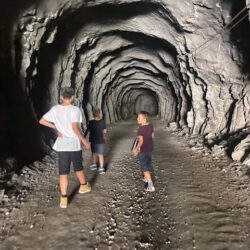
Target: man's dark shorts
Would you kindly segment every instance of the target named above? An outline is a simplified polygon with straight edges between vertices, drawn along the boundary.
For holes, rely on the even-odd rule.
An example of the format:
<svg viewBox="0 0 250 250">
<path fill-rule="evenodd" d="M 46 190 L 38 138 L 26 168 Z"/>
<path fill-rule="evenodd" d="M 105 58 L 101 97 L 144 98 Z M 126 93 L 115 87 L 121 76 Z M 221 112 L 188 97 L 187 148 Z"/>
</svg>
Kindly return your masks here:
<svg viewBox="0 0 250 250">
<path fill-rule="evenodd" d="M 145 172 L 146 171 L 151 171 L 152 169 L 152 152 L 140 152 L 138 156 L 139 161 L 140 165 L 141 171 Z"/>
<path fill-rule="evenodd" d="M 94 153 L 102 155 L 104 154 L 104 144 L 97 144 L 91 143 L 91 152 Z"/>
<path fill-rule="evenodd" d="M 71 161 L 73 163 L 74 171 L 79 171 L 83 170 L 83 166 L 82 161 L 83 161 L 82 156 L 82 151 L 65 151 L 61 152 L 58 152 L 58 159 L 59 175 L 68 175 L 70 172 Z"/>
</svg>

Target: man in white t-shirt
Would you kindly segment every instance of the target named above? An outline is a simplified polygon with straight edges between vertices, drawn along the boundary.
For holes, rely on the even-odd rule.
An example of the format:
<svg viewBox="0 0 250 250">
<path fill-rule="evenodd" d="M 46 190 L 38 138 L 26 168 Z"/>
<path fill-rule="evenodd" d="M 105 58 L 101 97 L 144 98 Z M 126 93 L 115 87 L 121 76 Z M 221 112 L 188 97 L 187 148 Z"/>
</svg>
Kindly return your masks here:
<svg viewBox="0 0 250 250">
<path fill-rule="evenodd" d="M 53 106 L 40 120 L 39 123 L 50 128 L 55 129 L 58 135 L 53 148 L 58 154 L 59 177 L 61 195 L 60 202 L 60 207 L 66 208 L 68 204 L 67 192 L 68 184 L 68 175 L 70 172 L 70 166 L 73 162 L 74 171 L 81 185 L 80 186 L 79 193 L 85 193 L 91 191 L 91 186 L 86 180 L 85 175 L 83 171 L 81 143 L 88 149 L 90 146 L 89 142 L 86 140 L 80 129 L 79 124 L 82 123 L 82 115 L 80 109 L 77 107 L 72 105 L 75 96 L 74 93 L 74 88 L 66 87 L 61 90 L 61 96 L 62 104 Z"/>
</svg>

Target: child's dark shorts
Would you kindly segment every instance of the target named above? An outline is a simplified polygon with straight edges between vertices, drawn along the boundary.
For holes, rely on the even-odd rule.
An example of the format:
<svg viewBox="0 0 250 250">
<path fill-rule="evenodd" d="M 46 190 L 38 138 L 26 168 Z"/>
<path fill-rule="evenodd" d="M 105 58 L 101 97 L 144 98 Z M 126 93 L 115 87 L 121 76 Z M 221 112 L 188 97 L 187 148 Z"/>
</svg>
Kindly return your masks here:
<svg viewBox="0 0 250 250">
<path fill-rule="evenodd" d="M 70 172 L 71 161 L 73 163 L 74 171 L 79 171 L 83 170 L 83 166 L 82 161 L 83 161 L 82 156 L 82 151 L 65 151 L 61 152 L 57 152 L 58 154 L 58 159 L 59 175 L 68 175 Z"/>
<path fill-rule="evenodd" d="M 94 153 L 102 155 L 104 154 L 104 144 L 97 144 L 91 143 L 91 152 Z"/>
<path fill-rule="evenodd" d="M 152 169 L 152 152 L 140 152 L 138 156 L 139 161 L 140 165 L 141 171 L 145 172 L 146 171 L 151 171 Z"/>
</svg>

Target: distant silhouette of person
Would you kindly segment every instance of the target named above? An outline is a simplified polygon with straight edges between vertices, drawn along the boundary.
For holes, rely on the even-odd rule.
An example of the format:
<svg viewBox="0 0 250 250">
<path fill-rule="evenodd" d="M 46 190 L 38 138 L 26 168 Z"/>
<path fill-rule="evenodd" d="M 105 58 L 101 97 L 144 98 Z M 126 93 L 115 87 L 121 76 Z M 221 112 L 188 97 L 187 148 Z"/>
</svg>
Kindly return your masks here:
<svg viewBox="0 0 250 250">
<path fill-rule="evenodd" d="M 60 202 L 60 208 L 66 208 L 68 204 L 67 192 L 68 184 L 68 175 L 70 172 L 70 166 L 73 162 L 74 171 L 80 183 L 79 193 L 85 193 L 91 191 L 91 186 L 86 180 L 85 175 L 83 171 L 82 158 L 82 150 L 81 143 L 88 149 L 90 146 L 89 142 L 86 140 L 80 129 L 80 123 L 82 123 L 82 117 L 80 109 L 78 107 L 71 105 L 75 97 L 74 93 L 74 89 L 69 87 L 64 87 L 61 91 L 60 97 L 63 104 L 56 105 L 51 108 L 47 113 L 43 115 L 39 122 L 40 124 L 56 130 L 58 136 L 53 146 L 53 148 L 58 154 L 59 179 L 61 195 Z"/>
<path fill-rule="evenodd" d="M 101 114 L 100 109 L 96 107 L 96 108 L 93 109 L 93 117 L 94 119 L 89 122 L 87 126 L 87 130 L 85 133 L 86 136 L 89 132 L 90 133 L 89 138 L 89 140 L 91 144 L 92 160 L 93 164 L 92 163 L 91 168 L 92 170 L 96 170 L 98 161 L 99 161 L 99 168 L 98 170 L 100 174 L 104 174 L 105 173 L 104 162 L 104 156 L 105 142 L 104 135 L 106 132 L 106 126 L 105 122 L 101 118 Z"/>
<path fill-rule="evenodd" d="M 133 154 L 138 157 L 140 165 L 141 171 L 143 172 L 144 180 L 147 184 L 145 190 L 151 192 L 155 191 L 155 187 L 154 187 L 151 174 L 152 168 L 152 158 L 153 146 L 154 130 L 153 125 L 149 123 L 149 119 L 148 112 L 144 111 L 140 111 L 139 115 L 138 113 L 137 121 L 140 126 L 139 127 L 137 133 L 138 144 L 137 145 L 133 151 Z"/>
</svg>

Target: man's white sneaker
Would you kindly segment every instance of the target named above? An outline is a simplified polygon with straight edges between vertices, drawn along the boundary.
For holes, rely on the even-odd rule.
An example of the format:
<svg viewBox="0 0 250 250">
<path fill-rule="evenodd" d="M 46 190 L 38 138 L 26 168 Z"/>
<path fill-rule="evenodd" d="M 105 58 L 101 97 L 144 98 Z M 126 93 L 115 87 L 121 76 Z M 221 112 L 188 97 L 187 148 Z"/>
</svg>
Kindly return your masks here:
<svg viewBox="0 0 250 250">
<path fill-rule="evenodd" d="M 93 170 L 97 170 L 97 164 L 92 164 L 91 166 L 90 164 L 90 169 Z"/>
<path fill-rule="evenodd" d="M 145 190 L 145 191 L 150 192 L 154 192 L 155 191 L 155 187 L 152 185 L 150 186 L 148 186 Z"/>
<path fill-rule="evenodd" d="M 98 170 L 99 174 L 105 174 L 105 169 L 103 168 L 99 168 Z"/>
</svg>

